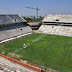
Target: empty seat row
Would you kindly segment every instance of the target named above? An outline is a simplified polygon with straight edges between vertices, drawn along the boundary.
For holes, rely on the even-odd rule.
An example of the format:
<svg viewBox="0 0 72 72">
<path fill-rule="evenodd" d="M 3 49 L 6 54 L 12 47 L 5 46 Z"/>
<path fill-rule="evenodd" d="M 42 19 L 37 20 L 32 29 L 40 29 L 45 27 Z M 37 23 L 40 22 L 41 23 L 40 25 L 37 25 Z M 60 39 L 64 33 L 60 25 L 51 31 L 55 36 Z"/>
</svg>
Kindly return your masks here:
<svg viewBox="0 0 72 72">
<path fill-rule="evenodd" d="M 60 26 L 48 25 L 42 25 L 39 29 L 40 32 L 49 34 L 53 34 L 66 36 L 72 36 L 72 27 L 66 26 Z"/>
<path fill-rule="evenodd" d="M 0 34 L 0 41 L 10 38 L 20 35 L 30 33 L 28 32 L 32 32 L 31 28 L 28 26 L 24 27 L 23 27 L 11 29 L 2 31 L 1 29 Z"/>
</svg>

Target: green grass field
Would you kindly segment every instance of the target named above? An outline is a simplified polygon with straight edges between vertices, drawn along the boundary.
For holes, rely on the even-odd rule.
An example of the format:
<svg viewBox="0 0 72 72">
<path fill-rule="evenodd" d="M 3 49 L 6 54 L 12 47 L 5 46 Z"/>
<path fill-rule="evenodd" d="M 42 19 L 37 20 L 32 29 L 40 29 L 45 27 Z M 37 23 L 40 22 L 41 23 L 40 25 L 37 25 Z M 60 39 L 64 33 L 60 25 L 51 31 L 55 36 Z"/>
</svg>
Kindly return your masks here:
<svg viewBox="0 0 72 72">
<path fill-rule="evenodd" d="M 6 52 L 5 55 L 7 55 L 9 51 L 10 52 L 15 52 L 17 54 L 22 56 L 22 60 L 23 59 L 36 64 L 39 65 L 48 67 L 53 69 L 58 70 L 62 72 L 67 72 L 72 71 L 72 38 L 70 37 L 61 36 L 53 35 L 37 34 L 31 34 L 31 35 L 17 39 L 6 43 L 0 45 L 0 52 L 4 50 Z M 30 45 L 26 48 L 28 49 L 24 49 L 23 47 L 23 44 L 28 44 Z M 43 38 L 40 38 L 41 35 Z M 43 36 L 44 35 L 46 36 Z M 17 51 L 19 52 L 16 52 Z"/>
</svg>

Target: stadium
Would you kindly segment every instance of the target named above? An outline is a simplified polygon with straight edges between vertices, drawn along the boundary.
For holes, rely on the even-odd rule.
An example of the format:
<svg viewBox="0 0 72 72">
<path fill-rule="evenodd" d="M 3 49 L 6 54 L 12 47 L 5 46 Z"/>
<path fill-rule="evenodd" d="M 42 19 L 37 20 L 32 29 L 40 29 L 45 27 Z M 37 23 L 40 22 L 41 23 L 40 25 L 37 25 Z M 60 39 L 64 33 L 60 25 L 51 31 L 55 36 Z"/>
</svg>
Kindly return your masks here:
<svg viewBox="0 0 72 72">
<path fill-rule="evenodd" d="M 45 16 L 45 17 L 42 22 L 42 24 L 39 29 L 35 32 L 30 28 L 25 19 L 24 19 L 19 15 L 0 15 L 0 54 L 13 59 L 17 60 L 21 61 L 19 60 L 24 60 L 29 62 L 33 64 L 37 64 L 36 65 L 43 70 L 39 71 L 40 72 L 71 72 L 72 70 L 72 51 L 71 53 L 72 49 L 72 15 L 49 15 Z"/>
</svg>

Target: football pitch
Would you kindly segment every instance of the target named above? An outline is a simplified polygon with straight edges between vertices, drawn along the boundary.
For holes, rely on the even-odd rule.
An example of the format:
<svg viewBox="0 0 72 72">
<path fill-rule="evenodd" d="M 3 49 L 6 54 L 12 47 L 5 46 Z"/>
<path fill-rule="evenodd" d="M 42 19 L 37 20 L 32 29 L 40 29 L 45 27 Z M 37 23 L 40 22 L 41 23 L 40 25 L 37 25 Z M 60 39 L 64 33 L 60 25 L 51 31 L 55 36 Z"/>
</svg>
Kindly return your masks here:
<svg viewBox="0 0 72 72">
<path fill-rule="evenodd" d="M 62 72 L 67 72 L 72 71 L 72 37 L 68 37 L 64 36 L 52 35 L 46 34 L 34 33 L 36 34 L 32 34 L 18 39 L 2 44 L 0 44 L 0 54 L 1 52 L 5 52 L 5 54 L 6 56 L 9 52 L 17 54 L 22 56 L 22 59 L 26 60 L 35 64 L 43 66 L 57 70 L 58 70 Z M 26 48 L 23 47 L 27 46 Z M 25 46 L 24 45 L 25 43 Z"/>
</svg>

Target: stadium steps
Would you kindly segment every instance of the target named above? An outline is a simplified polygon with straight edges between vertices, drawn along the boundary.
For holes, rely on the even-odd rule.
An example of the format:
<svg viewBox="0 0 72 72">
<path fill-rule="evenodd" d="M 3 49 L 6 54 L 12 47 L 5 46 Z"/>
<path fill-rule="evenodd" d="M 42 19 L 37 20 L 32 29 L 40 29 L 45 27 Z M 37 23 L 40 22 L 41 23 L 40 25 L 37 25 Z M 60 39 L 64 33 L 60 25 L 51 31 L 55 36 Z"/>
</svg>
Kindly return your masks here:
<svg viewBox="0 0 72 72">
<path fill-rule="evenodd" d="M 71 36 L 72 38 L 72 27 L 66 26 L 61 26 L 49 25 L 41 25 L 41 27 L 39 29 L 40 32 L 48 34 L 52 34 L 65 36 Z"/>
</svg>

